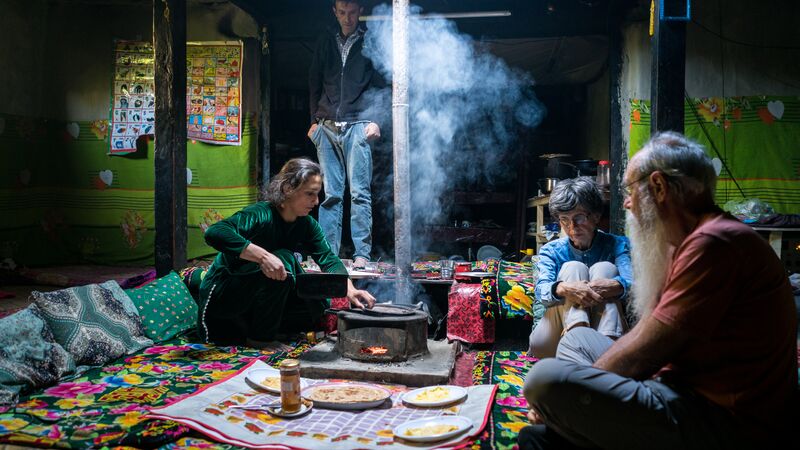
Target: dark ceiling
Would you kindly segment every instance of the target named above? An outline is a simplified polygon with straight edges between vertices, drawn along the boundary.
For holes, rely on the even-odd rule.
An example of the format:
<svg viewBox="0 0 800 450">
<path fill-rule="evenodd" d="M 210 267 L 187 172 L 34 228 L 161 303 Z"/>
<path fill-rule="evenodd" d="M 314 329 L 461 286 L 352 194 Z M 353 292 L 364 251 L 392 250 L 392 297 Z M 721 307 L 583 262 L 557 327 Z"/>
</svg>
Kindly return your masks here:
<svg viewBox="0 0 800 450">
<path fill-rule="evenodd" d="M 459 30 L 481 40 L 533 38 L 565 36 L 606 35 L 609 27 L 609 17 L 617 17 L 638 1 L 632 0 L 416 0 L 411 5 L 418 5 L 424 13 L 446 13 L 508 10 L 512 15 L 505 17 L 471 18 L 457 19 Z M 331 2 L 326 0 L 232 0 L 235 4 L 255 17 L 257 21 L 268 26 L 272 40 L 313 40 L 325 26 L 335 25 L 331 11 Z M 375 5 L 391 3 L 365 0 L 365 13 L 369 13 Z"/>
</svg>

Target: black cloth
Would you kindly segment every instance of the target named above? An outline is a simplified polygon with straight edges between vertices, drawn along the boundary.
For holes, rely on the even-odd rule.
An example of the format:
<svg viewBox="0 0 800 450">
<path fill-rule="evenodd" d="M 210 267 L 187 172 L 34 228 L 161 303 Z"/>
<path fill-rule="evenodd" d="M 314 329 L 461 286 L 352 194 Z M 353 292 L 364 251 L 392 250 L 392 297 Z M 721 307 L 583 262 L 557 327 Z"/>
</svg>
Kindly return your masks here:
<svg viewBox="0 0 800 450">
<path fill-rule="evenodd" d="M 574 445 L 546 426 L 546 425 L 541 424 L 537 425 L 530 425 L 521 429 L 518 436 L 518 442 L 519 450 L 543 450 L 547 449 L 554 450 L 571 450 L 581 448 Z"/>
<path fill-rule="evenodd" d="M 364 36 L 355 42 L 350 50 L 344 68 L 342 64 L 341 55 L 336 38 L 336 33 L 328 31 L 319 38 L 317 42 L 309 73 L 310 115 L 312 124 L 321 119 L 326 119 L 343 122 L 368 121 L 379 123 L 375 117 L 367 117 L 366 113 L 376 100 L 365 94 L 369 89 L 386 87 L 386 83 L 373 66 L 371 61 L 363 55 Z"/>
</svg>

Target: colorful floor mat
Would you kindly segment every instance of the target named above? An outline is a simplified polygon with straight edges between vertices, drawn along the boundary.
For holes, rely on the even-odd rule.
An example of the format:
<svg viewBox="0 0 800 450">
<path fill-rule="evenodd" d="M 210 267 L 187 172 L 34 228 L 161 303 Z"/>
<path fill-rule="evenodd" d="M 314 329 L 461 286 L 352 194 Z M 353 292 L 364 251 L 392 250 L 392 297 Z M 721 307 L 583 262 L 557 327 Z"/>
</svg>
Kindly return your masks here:
<svg viewBox="0 0 800 450">
<path fill-rule="evenodd" d="M 61 448 L 82 448 L 119 447 L 181 449 L 225 449 L 233 447 L 210 441 L 178 423 L 164 420 L 144 420 L 148 406 L 161 406 L 171 404 L 187 396 L 203 386 L 226 377 L 256 359 L 272 365 L 287 357 L 297 357 L 310 347 L 305 343 L 298 343 L 290 353 L 277 353 L 233 347 L 215 347 L 179 339 L 120 359 L 102 368 L 94 368 L 76 378 L 34 394 L 23 396 L 16 408 L 0 407 L 0 443 Z M 526 403 L 520 396 L 523 377 L 534 360 L 519 352 L 472 352 L 472 384 L 498 384 L 497 395 L 486 430 L 467 447 L 473 449 L 512 449 L 516 444 L 517 431 L 525 424 Z"/>
</svg>

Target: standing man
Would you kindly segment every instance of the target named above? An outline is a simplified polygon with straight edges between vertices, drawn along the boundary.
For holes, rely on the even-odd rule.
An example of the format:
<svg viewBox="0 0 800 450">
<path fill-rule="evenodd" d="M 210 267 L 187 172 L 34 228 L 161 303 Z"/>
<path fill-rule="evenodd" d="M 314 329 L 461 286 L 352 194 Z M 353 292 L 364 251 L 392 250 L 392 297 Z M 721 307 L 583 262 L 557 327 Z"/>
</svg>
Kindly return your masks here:
<svg viewBox="0 0 800 450">
<path fill-rule="evenodd" d="M 362 54 L 364 30 L 358 28 L 358 18 L 364 10 L 358 0 L 334 0 L 333 11 L 340 29 L 323 35 L 317 43 L 310 70 L 309 83 L 311 122 L 308 135 L 316 147 L 319 161 L 323 169 L 325 197 L 320 206 L 319 221 L 334 254 L 339 256 L 343 215 L 343 201 L 345 183 L 349 183 L 351 203 L 351 235 L 354 246 L 354 266 L 361 267 L 369 260 L 372 243 L 372 220 L 371 197 L 372 159 L 370 143 L 380 138 L 380 128 L 367 114 L 369 100 L 368 89 L 383 86 L 383 81 L 371 62 Z"/>
<path fill-rule="evenodd" d="M 537 362 L 526 378 L 524 392 L 530 406 L 529 418 L 536 424 L 520 431 L 520 449 L 564 447 L 698 449 L 773 448 L 797 426 L 797 331 L 796 310 L 785 269 L 769 245 L 752 228 L 720 210 L 713 201 L 716 178 L 712 164 L 700 146 L 677 133 L 656 134 L 630 162 L 624 178 L 635 280 L 632 305 L 639 321 L 631 331 L 615 342 L 590 328 L 576 328 L 563 336 L 555 358 Z"/>
</svg>

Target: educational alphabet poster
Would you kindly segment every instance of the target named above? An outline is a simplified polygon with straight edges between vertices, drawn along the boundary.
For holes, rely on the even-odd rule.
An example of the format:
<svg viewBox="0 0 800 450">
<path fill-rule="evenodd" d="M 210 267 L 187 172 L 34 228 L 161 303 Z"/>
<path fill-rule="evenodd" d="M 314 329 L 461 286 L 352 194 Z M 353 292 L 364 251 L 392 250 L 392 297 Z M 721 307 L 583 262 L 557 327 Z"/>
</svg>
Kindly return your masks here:
<svg viewBox="0 0 800 450">
<path fill-rule="evenodd" d="M 189 139 L 224 145 L 241 145 L 241 86 L 242 44 L 239 40 L 232 42 L 211 42 L 187 43 L 187 104 L 188 124 L 187 135 Z"/>
<path fill-rule="evenodd" d="M 241 145 L 241 72 L 243 49 L 241 41 L 187 42 L 187 139 L 222 145 Z M 152 43 L 135 41 L 116 41 L 114 56 L 114 72 L 112 90 L 110 149 L 109 155 L 122 155 L 136 151 L 136 142 L 139 136 L 154 134 L 155 113 L 154 52 Z"/>
<path fill-rule="evenodd" d="M 154 54 L 152 43 L 145 42 L 124 41 L 117 41 L 115 46 L 114 61 L 114 72 L 112 92 L 110 147 L 109 154 L 120 155 L 136 151 L 136 141 L 139 136 L 153 134 L 155 117 Z"/>
</svg>

